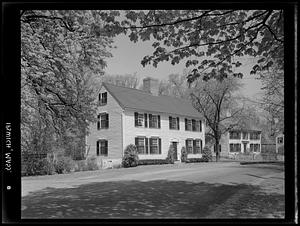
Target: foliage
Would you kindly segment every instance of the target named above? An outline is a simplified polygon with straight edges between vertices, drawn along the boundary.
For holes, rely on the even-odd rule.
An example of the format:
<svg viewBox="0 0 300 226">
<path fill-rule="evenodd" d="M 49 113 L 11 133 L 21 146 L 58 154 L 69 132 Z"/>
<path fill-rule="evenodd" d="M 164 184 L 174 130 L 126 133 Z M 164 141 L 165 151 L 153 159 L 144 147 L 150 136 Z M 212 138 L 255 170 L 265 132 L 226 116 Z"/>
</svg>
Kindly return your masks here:
<svg viewBox="0 0 300 226">
<path fill-rule="evenodd" d="M 93 157 L 90 157 L 86 160 L 87 164 L 87 170 L 98 170 L 99 168 L 99 167 L 97 163 L 97 158 L 95 156 L 91 156 Z"/>
<path fill-rule="evenodd" d="M 212 156 L 211 149 L 208 147 L 206 146 L 203 148 L 202 159 L 207 162 L 212 161 Z"/>
<path fill-rule="evenodd" d="M 126 168 L 129 167 L 133 167 L 137 166 L 139 161 L 138 156 L 137 149 L 135 145 L 131 144 L 129 144 L 125 149 L 123 158 L 122 159 L 122 166 Z"/>
<path fill-rule="evenodd" d="M 138 165 L 156 165 L 165 164 L 169 164 L 169 163 L 167 159 L 142 159 L 144 160 L 139 160 L 138 163 Z"/>
<path fill-rule="evenodd" d="M 110 16 L 115 16 L 119 14 L 113 11 L 61 10 L 23 10 L 20 17 L 21 23 L 21 121 L 22 151 L 30 151 L 34 145 L 39 150 L 41 146 L 34 144 L 32 135 L 34 131 L 44 137 L 41 141 L 49 139 L 42 144 L 42 148 L 50 147 L 54 144 L 61 144 L 69 153 L 75 150 L 74 158 L 82 158 L 82 140 L 78 142 L 78 137 L 82 138 L 88 132 L 86 129 L 88 124 L 96 120 L 94 116 L 96 105 L 94 101 L 97 95 L 93 95 L 96 90 L 93 86 L 95 75 L 101 75 L 106 64 L 104 59 L 111 56 L 108 49 L 112 47 L 111 34 L 106 30 L 110 28 L 109 22 L 104 29 L 103 21 L 111 20 Z M 50 145 L 45 144 L 50 141 Z"/>
<path fill-rule="evenodd" d="M 24 162 L 23 164 L 25 164 L 25 175 L 29 176 L 38 175 L 50 175 L 54 174 L 55 171 L 53 163 L 49 161 L 45 158 L 41 159 L 37 159 L 31 158 Z"/>
<path fill-rule="evenodd" d="M 186 81 L 186 77 L 187 75 L 185 71 L 184 72 L 182 75 L 178 74 L 171 74 L 168 76 L 168 80 L 164 80 L 160 81 L 159 86 L 159 95 L 164 95 L 171 96 L 179 98 L 185 99 L 188 97 L 188 93 L 187 91 L 188 87 Z"/>
<path fill-rule="evenodd" d="M 102 81 L 108 83 L 115 85 L 120 86 L 137 89 L 138 85 L 140 80 L 136 73 L 132 74 L 118 75 L 107 75 L 107 74 L 103 76 Z"/>
<path fill-rule="evenodd" d="M 174 164 L 174 160 L 175 162 L 174 157 L 174 147 L 171 145 L 170 144 L 168 151 L 167 158 L 166 156 L 166 161 L 170 164 Z"/>
<path fill-rule="evenodd" d="M 186 161 L 186 163 L 192 163 L 203 162 L 207 162 L 207 160 L 202 158 L 188 158 Z"/>
<path fill-rule="evenodd" d="M 120 26 L 133 42 L 153 40 L 152 46 L 155 50 L 152 55 L 143 57 L 145 58 L 141 62 L 143 66 L 150 64 L 156 67 L 159 62 L 170 61 L 174 66 L 185 59 L 186 67 L 192 68 L 188 81 L 193 82 L 209 69 L 211 73 L 206 74 L 202 78 L 206 80 L 212 77 L 226 77 L 231 74 L 235 76 L 242 77 L 243 73 L 234 73 L 234 68 L 238 68 L 243 64 L 239 61 L 234 61 L 233 57 L 241 57 L 245 56 L 258 57 L 258 63 L 252 69 L 251 73 L 256 73 L 257 71 L 266 70 L 275 62 L 283 67 L 283 54 L 284 50 L 283 43 L 284 38 L 283 21 L 283 10 L 237 10 L 170 10 L 126 11 L 125 15 L 126 19 L 121 22 L 116 24 L 119 29 Z"/>
<path fill-rule="evenodd" d="M 66 156 L 62 157 L 61 157 L 54 162 L 55 171 L 59 174 L 66 173 L 68 173 L 75 168 L 75 164 L 73 160 L 69 157 L 64 157 Z"/>
<path fill-rule="evenodd" d="M 88 171 L 87 161 L 85 160 L 76 160 L 75 163 L 74 171 L 76 172 L 83 171 Z"/>
<path fill-rule="evenodd" d="M 181 152 L 181 162 L 186 162 L 187 161 L 187 157 L 188 155 L 187 151 L 185 147 L 182 147 Z"/>
<path fill-rule="evenodd" d="M 280 133 L 284 131 L 284 71 L 277 66 L 279 65 L 275 65 L 269 69 L 271 70 L 259 73 L 263 86 L 262 88 L 263 92 L 263 97 L 261 101 L 261 106 L 268 114 L 267 120 L 270 124 L 271 129 L 273 135 Z"/>
<path fill-rule="evenodd" d="M 242 87 L 237 78 L 230 77 L 223 80 L 211 79 L 205 82 L 200 80 L 196 81 L 193 86 L 190 94 L 192 103 L 195 109 L 199 111 L 204 118 L 208 125 L 206 135 L 212 137 L 217 145 L 218 145 L 222 135 L 241 124 L 241 120 L 240 116 L 243 111 L 243 106 L 238 106 L 237 99 L 233 97 L 232 93 Z M 216 160 L 218 161 L 218 157 Z"/>
</svg>

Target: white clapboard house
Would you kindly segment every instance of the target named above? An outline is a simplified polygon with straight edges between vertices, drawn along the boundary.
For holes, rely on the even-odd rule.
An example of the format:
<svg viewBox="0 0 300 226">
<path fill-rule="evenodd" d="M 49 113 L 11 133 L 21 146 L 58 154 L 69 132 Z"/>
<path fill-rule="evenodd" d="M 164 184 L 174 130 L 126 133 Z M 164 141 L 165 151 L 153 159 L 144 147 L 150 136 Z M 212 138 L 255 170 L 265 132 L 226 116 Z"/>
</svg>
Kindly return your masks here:
<svg viewBox="0 0 300 226">
<path fill-rule="evenodd" d="M 174 157 L 179 162 L 181 158 L 181 148 L 186 146 L 188 153 L 188 158 L 201 158 L 205 140 L 204 136 L 205 129 L 203 121 L 198 111 L 194 109 L 190 102 L 170 96 L 158 96 L 158 80 L 148 77 L 143 80 L 143 90 L 128 88 L 104 83 L 99 94 L 99 103 L 97 111 L 97 115 L 98 119 L 97 123 L 90 125 L 89 130 L 90 134 L 86 138 L 86 151 L 88 156 L 96 156 L 99 164 L 104 165 L 108 163 L 113 164 L 120 164 L 126 146 L 130 144 L 136 144 L 138 151 L 139 159 L 166 159 L 169 147 L 173 145 L 175 152 Z"/>
</svg>

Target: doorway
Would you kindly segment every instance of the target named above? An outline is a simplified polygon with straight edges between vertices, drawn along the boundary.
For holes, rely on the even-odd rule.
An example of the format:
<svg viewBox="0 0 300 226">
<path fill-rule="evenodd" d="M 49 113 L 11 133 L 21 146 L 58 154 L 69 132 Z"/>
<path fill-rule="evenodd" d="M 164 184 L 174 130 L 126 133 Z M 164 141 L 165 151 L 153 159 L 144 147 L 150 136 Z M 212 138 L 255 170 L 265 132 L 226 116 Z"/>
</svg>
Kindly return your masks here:
<svg viewBox="0 0 300 226">
<path fill-rule="evenodd" d="M 178 142 L 171 142 L 171 143 L 173 147 L 174 152 L 174 156 L 173 156 L 175 161 L 179 160 L 178 159 L 177 154 L 177 146 Z"/>
</svg>

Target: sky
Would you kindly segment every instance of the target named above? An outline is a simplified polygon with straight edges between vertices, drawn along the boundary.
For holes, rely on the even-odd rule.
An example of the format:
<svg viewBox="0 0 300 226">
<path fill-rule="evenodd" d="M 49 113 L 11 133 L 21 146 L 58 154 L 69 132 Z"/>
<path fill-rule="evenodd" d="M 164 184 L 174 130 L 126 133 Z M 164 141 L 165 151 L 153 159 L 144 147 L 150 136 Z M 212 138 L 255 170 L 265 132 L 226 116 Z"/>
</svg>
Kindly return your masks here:
<svg viewBox="0 0 300 226">
<path fill-rule="evenodd" d="M 139 41 L 135 43 L 129 40 L 129 38 L 124 35 L 118 35 L 114 40 L 114 44 L 116 48 L 111 50 L 113 57 L 107 59 L 107 66 L 105 70 L 106 73 L 112 75 L 136 74 L 140 79 L 140 83 L 144 77 L 150 77 L 157 78 L 163 80 L 167 79 L 169 74 L 182 74 L 185 68 L 185 60 L 181 61 L 179 64 L 173 65 L 169 61 L 165 62 L 160 62 L 156 68 L 151 65 L 146 65 L 144 68 L 141 64 L 141 61 L 145 55 L 152 55 L 155 49 L 151 45 L 153 41 Z M 244 76 L 241 80 L 244 85 L 240 91 L 243 96 L 253 99 L 255 99 L 260 96 L 261 90 L 261 84 L 260 80 L 255 79 L 255 75 L 250 75 L 250 71 L 255 62 L 256 61 L 250 58 L 243 59 L 239 59 L 240 62 L 244 64 L 244 66 L 241 66 L 238 72 L 243 72 Z"/>
</svg>

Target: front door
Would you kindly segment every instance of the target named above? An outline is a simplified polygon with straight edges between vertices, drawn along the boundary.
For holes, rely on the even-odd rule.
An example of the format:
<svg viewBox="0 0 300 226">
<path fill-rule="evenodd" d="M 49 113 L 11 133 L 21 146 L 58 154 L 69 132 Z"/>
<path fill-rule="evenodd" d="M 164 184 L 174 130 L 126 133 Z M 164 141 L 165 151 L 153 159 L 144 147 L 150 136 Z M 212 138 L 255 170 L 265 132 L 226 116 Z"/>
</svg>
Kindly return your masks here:
<svg viewBox="0 0 300 226">
<path fill-rule="evenodd" d="M 174 153 L 174 160 L 177 161 L 178 160 L 177 153 L 177 142 L 172 142 Z"/>
<path fill-rule="evenodd" d="M 247 151 L 246 147 L 247 149 L 247 143 L 243 143 L 244 147 L 244 153 L 248 152 Z"/>
</svg>

